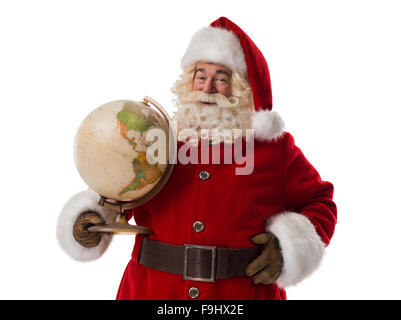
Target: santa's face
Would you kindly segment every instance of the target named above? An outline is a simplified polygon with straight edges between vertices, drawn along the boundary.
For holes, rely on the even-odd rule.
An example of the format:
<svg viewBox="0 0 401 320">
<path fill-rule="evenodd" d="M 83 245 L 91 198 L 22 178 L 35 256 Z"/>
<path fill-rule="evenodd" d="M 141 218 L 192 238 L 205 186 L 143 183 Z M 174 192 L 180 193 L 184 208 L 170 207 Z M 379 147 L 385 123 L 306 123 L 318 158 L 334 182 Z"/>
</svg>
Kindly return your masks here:
<svg viewBox="0 0 401 320">
<path fill-rule="evenodd" d="M 185 135 L 188 133 L 195 133 L 198 137 L 202 136 L 202 130 L 207 130 L 211 136 L 216 138 L 231 135 L 232 129 L 242 129 L 234 135 L 241 135 L 241 130 L 247 129 L 251 127 L 251 116 L 254 111 L 251 88 L 248 81 L 239 74 L 222 65 L 213 63 L 201 62 L 188 68 L 176 83 L 172 90 L 176 95 L 178 109 L 173 118 L 177 122 L 178 139 L 185 141 Z M 184 134 L 181 139 L 180 134 Z"/>
<path fill-rule="evenodd" d="M 228 98 L 232 95 L 231 80 L 232 71 L 223 65 L 211 63 L 201 63 L 196 66 L 193 82 L 192 90 L 197 91 L 202 91 L 208 94 L 214 93 L 218 93 L 223 95 Z"/>
</svg>

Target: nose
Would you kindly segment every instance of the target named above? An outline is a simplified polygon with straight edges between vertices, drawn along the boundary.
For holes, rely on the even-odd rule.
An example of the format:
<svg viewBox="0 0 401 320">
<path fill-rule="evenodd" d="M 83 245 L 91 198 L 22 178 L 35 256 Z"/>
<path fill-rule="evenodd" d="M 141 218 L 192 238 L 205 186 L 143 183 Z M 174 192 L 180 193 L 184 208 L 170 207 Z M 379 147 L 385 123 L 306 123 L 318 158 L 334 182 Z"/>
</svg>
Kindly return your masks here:
<svg viewBox="0 0 401 320">
<path fill-rule="evenodd" d="M 205 81 L 205 82 L 203 86 L 202 91 L 209 94 L 210 93 L 215 93 L 216 91 L 216 87 L 215 89 L 213 79 L 209 78 Z"/>
</svg>

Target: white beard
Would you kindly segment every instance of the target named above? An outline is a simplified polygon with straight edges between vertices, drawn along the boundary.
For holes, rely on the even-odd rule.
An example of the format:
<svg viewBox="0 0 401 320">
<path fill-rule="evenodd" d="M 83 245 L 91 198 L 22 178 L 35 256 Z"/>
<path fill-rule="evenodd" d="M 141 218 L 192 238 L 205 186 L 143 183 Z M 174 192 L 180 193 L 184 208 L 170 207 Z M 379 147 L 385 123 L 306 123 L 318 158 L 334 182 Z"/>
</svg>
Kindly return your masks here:
<svg viewBox="0 0 401 320">
<path fill-rule="evenodd" d="M 191 142 L 197 142 L 200 137 L 207 138 L 213 143 L 219 143 L 223 141 L 226 143 L 233 143 L 237 138 L 246 136 L 246 129 L 251 129 L 251 119 L 255 109 L 248 99 L 242 98 L 232 97 L 228 99 L 220 94 L 207 94 L 201 91 L 192 91 L 185 95 L 178 97 L 179 101 L 178 110 L 173 117 L 177 124 L 178 141 Z M 206 104 L 201 102 L 213 103 L 215 104 Z M 204 137 L 206 133 L 209 137 Z"/>
</svg>

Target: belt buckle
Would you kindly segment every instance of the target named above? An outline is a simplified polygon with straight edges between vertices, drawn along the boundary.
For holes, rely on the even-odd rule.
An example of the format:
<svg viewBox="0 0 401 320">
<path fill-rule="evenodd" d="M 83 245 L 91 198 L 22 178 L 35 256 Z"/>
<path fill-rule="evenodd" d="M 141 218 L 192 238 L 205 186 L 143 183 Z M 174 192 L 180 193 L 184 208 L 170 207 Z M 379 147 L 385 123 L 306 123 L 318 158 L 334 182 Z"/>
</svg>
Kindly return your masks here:
<svg viewBox="0 0 401 320">
<path fill-rule="evenodd" d="M 185 280 L 189 280 L 207 282 L 215 282 L 216 278 L 216 254 L 217 250 L 216 246 L 204 246 L 200 245 L 184 244 L 184 266 L 183 279 Z M 188 253 L 189 249 L 193 249 L 210 250 L 212 254 L 211 269 L 211 274 L 210 278 L 196 277 L 192 277 L 187 275 L 188 267 Z"/>
</svg>

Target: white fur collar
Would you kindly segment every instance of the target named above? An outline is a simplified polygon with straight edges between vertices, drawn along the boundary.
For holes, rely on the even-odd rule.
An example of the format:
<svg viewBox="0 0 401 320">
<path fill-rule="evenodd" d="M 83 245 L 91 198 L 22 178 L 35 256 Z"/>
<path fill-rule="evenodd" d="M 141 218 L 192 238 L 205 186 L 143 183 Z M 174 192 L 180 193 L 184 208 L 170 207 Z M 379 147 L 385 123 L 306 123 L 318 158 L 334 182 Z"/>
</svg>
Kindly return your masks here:
<svg viewBox="0 0 401 320">
<path fill-rule="evenodd" d="M 284 122 L 280 116 L 276 111 L 260 110 L 261 111 L 256 111 L 252 118 L 252 127 L 254 130 L 255 135 L 255 139 L 265 141 L 271 141 L 280 138 L 284 133 Z"/>
</svg>

